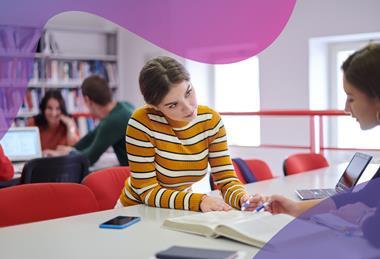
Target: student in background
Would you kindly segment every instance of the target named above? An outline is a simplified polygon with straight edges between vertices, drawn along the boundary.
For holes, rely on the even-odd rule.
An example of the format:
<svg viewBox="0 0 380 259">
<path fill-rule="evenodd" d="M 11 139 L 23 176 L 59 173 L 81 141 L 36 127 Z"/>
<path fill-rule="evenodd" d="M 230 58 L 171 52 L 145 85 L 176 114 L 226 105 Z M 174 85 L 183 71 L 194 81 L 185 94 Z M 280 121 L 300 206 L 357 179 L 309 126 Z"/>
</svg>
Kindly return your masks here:
<svg viewBox="0 0 380 259">
<path fill-rule="evenodd" d="M 253 210 L 258 205 L 259 195 L 250 198 L 234 172 L 228 149 L 225 129 L 219 114 L 210 107 L 198 105 L 195 90 L 190 81 L 190 75 L 180 63 L 169 57 L 158 57 L 146 63 L 140 72 L 139 83 L 141 92 L 147 105 L 140 108 L 135 111 L 128 123 L 126 139 L 128 156 L 132 174 L 126 181 L 119 200 L 116 207 L 144 204 L 155 207 L 200 211 L 224 211 L 229 210 L 231 206 L 240 210 L 242 204 L 249 200 L 247 210 Z M 211 168 L 211 172 L 218 187 L 224 198 L 210 196 L 199 193 L 192 193 L 191 188 L 194 183 L 202 179 L 207 173 L 209 164 Z"/>
<path fill-rule="evenodd" d="M 83 98 L 91 114 L 100 119 L 99 123 L 95 129 L 91 131 L 76 143 L 73 147 L 63 146 L 58 146 L 57 150 L 50 151 L 48 155 L 54 156 L 65 155 L 71 152 L 77 152 L 86 156 L 90 162 L 90 164 L 94 164 L 107 149 L 112 146 L 120 164 L 121 165 L 128 165 L 128 160 L 125 147 L 125 133 L 127 124 L 133 110 L 133 106 L 124 102 L 117 102 L 112 99 L 112 93 L 106 80 L 96 75 L 93 75 L 84 80 L 81 87 Z"/>
<path fill-rule="evenodd" d="M 351 113 L 351 116 L 357 120 L 362 130 L 374 128 L 380 124 L 380 44 L 371 44 L 353 53 L 343 64 L 342 69 L 344 74 L 343 81 L 344 89 L 347 95 L 345 111 Z M 380 179 L 373 179 L 360 192 L 351 192 L 333 196 L 331 200 L 323 201 L 334 203 L 327 207 L 338 208 L 333 213 L 340 216 L 353 223 L 361 225 L 365 237 L 376 247 L 380 247 L 380 238 L 378 231 L 380 224 Z M 321 202 L 321 200 L 316 200 L 296 202 L 279 195 L 273 195 L 270 199 L 271 203 L 267 210 L 275 214 L 280 213 L 286 213 L 294 216 L 298 216 Z"/>
<path fill-rule="evenodd" d="M 7 181 L 12 179 L 14 174 L 14 170 L 11 162 L 8 158 L 4 153 L 1 144 L 0 146 L 0 181 Z"/>
<path fill-rule="evenodd" d="M 79 139 L 78 129 L 74 120 L 68 115 L 65 103 L 60 91 L 58 90 L 48 90 L 45 94 L 40 103 L 40 113 L 28 121 L 28 126 L 37 126 L 40 132 L 41 144 L 42 150 L 56 149 L 60 145 L 66 145 L 71 146 L 75 144 Z"/>
</svg>

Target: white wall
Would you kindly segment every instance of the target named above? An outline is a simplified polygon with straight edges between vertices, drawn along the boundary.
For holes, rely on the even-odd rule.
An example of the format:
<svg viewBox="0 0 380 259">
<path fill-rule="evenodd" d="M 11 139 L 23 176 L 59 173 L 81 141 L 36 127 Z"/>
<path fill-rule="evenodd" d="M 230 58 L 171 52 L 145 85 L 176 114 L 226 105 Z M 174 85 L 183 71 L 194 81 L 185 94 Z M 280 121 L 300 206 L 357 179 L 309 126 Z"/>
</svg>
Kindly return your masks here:
<svg viewBox="0 0 380 259">
<path fill-rule="evenodd" d="M 284 30 L 272 45 L 259 54 L 260 66 L 260 87 L 261 109 L 309 109 L 309 38 L 372 32 L 380 32 L 380 1 L 374 0 L 299 0 L 289 21 Z M 285 144 L 308 145 L 308 121 L 299 119 L 281 119 L 264 118 L 262 122 L 262 143 L 271 144 Z M 233 155 L 252 156 L 260 157 L 270 162 L 271 167 L 277 175 L 281 173 L 282 160 L 290 153 L 300 152 L 297 150 L 280 150 L 260 149 L 234 148 L 230 151 Z M 329 162 L 335 163 L 337 158 L 347 160 L 348 156 L 335 156 L 329 152 Z"/>
<path fill-rule="evenodd" d="M 259 54 L 260 66 L 260 87 L 261 109 L 309 109 L 309 38 L 372 32 L 380 32 L 379 12 L 380 8 L 380 1 L 376 0 L 299 0 L 289 21 L 284 30 L 272 45 Z M 120 98 L 130 101 L 136 105 L 143 104 L 138 88 L 138 73 L 147 59 L 157 55 L 167 55 L 168 53 L 122 28 L 119 28 L 119 64 L 121 85 L 119 93 Z M 285 144 L 308 145 L 308 119 L 290 119 L 286 118 L 278 119 L 268 117 L 262 119 L 262 143 L 271 144 Z M 280 150 L 231 147 L 231 156 L 252 157 L 261 158 L 269 162 L 270 166 L 276 175 L 280 175 L 282 171 L 282 161 L 288 154 L 298 152 L 298 150 Z M 95 19 L 91 15 L 80 17 L 72 13 L 69 18 L 62 17 L 57 23 L 72 23 L 78 25 L 108 27 L 113 25 L 101 19 Z M 212 89 L 208 90 L 204 87 L 213 82 L 211 78 L 205 78 L 202 84 L 202 94 L 212 93 Z M 340 159 L 347 160 L 351 154 L 343 151 L 346 155 L 342 157 L 329 154 L 329 160 L 333 163 Z M 213 97 L 209 96 L 204 103 L 213 104 Z M 197 74 L 210 75 L 208 72 L 202 73 L 198 71 Z"/>
</svg>

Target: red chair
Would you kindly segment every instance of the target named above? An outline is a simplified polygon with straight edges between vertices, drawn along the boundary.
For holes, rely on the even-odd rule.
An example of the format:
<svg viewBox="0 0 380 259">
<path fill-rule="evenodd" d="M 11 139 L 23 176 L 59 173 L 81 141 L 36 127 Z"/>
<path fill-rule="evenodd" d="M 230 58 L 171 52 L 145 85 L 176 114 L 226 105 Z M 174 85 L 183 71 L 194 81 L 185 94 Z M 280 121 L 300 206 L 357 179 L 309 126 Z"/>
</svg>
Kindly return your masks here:
<svg viewBox="0 0 380 259">
<path fill-rule="evenodd" d="M 246 184 L 246 181 L 243 176 L 237 164 L 233 161 L 232 160 L 232 164 L 234 168 L 234 170 L 238 178 L 242 184 Z M 216 184 L 215 184 L 211 174 L 210 173 L 209 183 L 210 181 L 210 186 L 211 190 L 216 190 L 218 189 Z"/>
<path fill-rule="evenodd" d="M 33 184 L 26 184 L 0 189 L 0 227 L 51 219 L 87 213 L 94 212 L 99 210 L 99 206 L 92 191 L 87 187 L 83 185 L 75 183 L 35 183 Z"/>
<path fill-rule="evenodd" d="M 325 157 L 323 155 L 314 153 L 300 153 L 289 156 L 284 162 L 283 165 L 284 174 L 287 175 L 285 176 L 300 173 L 329 166 L 329 164 Z"/>
<path fill-rule="evenodd" d="M 253 173 L 257 181 L 267 180 L 268 179 L 272 179 L 273 177 L 273 175 L 268 165 L 265 161 L 257 159 L 244 159 L 249 168 Z"/>
<path fill-rule="evenodd" d="M 232 161 L 233 166 L 236 174 L 239 180 L 244 184 L 246 184 L 247 183 L 241 171 L 236 162 Z"/>
<path fill-rule="evenodd" d="M 115 204 L 119 197 L 124 186 L 125 180 L 129 177 L 130 173 L 130 168 L 126 166 L 121 167 L 114 167 L 101 170 L 89 174 L 83 179 L 82 183 L 88 187 L 92 190 L 99 204 L 100 210 L 105 210 L 114 208 Z"/>
</svg>

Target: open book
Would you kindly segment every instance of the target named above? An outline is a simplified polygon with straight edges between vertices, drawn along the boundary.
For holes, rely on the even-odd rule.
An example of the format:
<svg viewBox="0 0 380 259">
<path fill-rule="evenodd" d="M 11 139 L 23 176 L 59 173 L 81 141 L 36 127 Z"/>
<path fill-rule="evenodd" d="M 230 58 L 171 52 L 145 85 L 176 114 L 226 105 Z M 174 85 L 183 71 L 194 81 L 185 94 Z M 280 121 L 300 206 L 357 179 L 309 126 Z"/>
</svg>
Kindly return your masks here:
<svg viewBox="0 0 380 259">
<path fill-rule="evenodd" d="M 254 246 L 259 247 L 263 247 L 277 232 L 294 219 L 294 217 L 288 215 L 282 214 L 273 215 L 268 212 L 262 212 L 256 213 L 239 211 L 235 210 L 231 210 L 227 212 L 219 211 L 204 213 L 200 213 L 173 218 L 169 218 L 164 221 L 163 226 L 169 229 L 202 235 L 208 237 L 215 237 L 222 236 Z"/>
</svg>

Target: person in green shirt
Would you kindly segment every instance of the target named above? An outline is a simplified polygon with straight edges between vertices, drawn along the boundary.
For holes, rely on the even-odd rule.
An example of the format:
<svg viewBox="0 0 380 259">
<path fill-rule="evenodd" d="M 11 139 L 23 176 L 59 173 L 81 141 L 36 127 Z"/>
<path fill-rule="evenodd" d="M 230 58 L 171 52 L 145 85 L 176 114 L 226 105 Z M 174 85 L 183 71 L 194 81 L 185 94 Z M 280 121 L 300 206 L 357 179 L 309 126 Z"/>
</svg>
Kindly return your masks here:
<svg viewBox="0 0 380 259">
<path fill-rule="evenodd" d="M 55 156 L 66 155 L 70 153 L 81 153 L 87 157 L 92 166 L 106 150 L 111 146 L 112 146 L 120 165 L 128 165 L 128 159 L 126 153 L 125 136 L 126 128 L 129 119 L 134 109 L 132 105 L 126 102 L 118 102 L 113 100 L 111 91 L 106 80 L 96 75 L 92 75 L 84 80 L 81 87 L 82 93 L 85 103 L 91 114 L 100 119 L 100 121 L 96 128 L 89 132 L 72 147 L 64 146 L 58 146 L 56 150 L 52 150 L 46 155 L 51 156 Z"/>
</svg>

